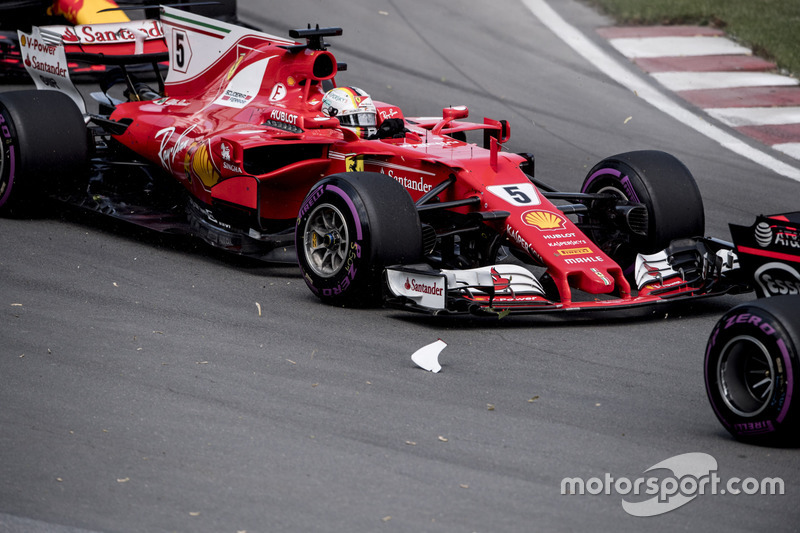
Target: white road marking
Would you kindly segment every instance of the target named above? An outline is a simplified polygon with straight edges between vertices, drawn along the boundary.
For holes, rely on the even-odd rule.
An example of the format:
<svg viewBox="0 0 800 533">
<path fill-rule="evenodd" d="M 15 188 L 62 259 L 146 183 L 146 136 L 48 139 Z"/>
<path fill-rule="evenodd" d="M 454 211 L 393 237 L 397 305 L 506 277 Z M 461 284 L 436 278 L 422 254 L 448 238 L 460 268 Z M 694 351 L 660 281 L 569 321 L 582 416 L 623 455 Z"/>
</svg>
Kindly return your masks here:
<svg viewBox="0 0 800 533">
<path fill-rule="evenodd" d="M 693 37 L 663 37 L 631 38 L 622 38 L 610 39 L 610 44 L 628 58 L 647 58 L 677 56 L 728 55 L 751 55 L 751 50 L 723 37 L 698 36 Z"/>
<path fill-rule="evenodd" d="M 728 125 L 733 127 L 746 126 L 800 124 L 800 107 L 760 107 L 738 108 L 710 108 L 704 109 L 708 114 Z"/>
<path fill-rule="evenodd" d="M 747 144 L 720 128 L 715 126 L 669 99 L 652 84 L 622 65 L 590 40 L 578 30 L 568 23 L 549 6 L 545 0 L 522 0 L 523 4 L 550 30 L 589 62 L 612 79 L 624 86 L 658 109 L 672 116 L 681 122 L 713 140 L 722 146 L 781 175 L 800 182 L 800 169 L 785 163 L 770 155 Z"/>
<path fill-rule="evenodd" d="M 782 143 L 772 145 L 773 148 L 782 152 L 790 156 L 795 158 L 800 159 L 800 143 Z"/>
<path fill-rule="evenodd" d="M 761 72 L 662 72 L 650 74 L 668 89 L 675 91 L 707 89 L 716 89 L 759 86 L 763 87 L 772 86 L 797 86 L 800 82 L 796 79 L 781 75 Z"/>
</svg>

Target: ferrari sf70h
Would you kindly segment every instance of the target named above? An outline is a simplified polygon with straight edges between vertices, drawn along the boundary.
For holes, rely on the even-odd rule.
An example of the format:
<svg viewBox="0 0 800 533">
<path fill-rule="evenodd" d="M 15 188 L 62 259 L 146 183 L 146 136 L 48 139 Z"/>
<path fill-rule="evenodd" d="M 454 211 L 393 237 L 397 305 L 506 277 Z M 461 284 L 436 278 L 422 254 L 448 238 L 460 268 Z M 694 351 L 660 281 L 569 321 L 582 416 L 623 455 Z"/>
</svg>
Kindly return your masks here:
<svg viewBox="0 0 800 533">
<path fill-rule="evenodd" d="M 704 205 L 691 172 L 675 157 L 656 150 L 623 153 L 600 161 L 588 173 L 579 192 L 562 192 L 534 175 L 534 156 L 504 150 L 511 133 L 509 122 L 486 118 L 473 123 L 465 106 L 447 107 L 436 117 L 409 117 L 398 106 L 375 99 L 359 88 L 336 85 L 336 75 L 343 70 L 324 40 L 342 33 L 340 28 L 293 29 L 287 39 L 163 6 L 158 19 L 85 25 L 45 26 L 20 35 L 24 62 L 41 90 L 1 93 L 0 212 L 24 212 L 44 195 L 159 230 L 192 234 L 217 247 L 265 260 L 296 260 L 307 285 L 320 300 L 335 305 L 384 304 L 431 314 L 470 313 L 491 315 L 628 308 L 714 295 L 749 288 L 741 279 L 733 244 L 704 236 Z M 73 60 L 119 67 L 121 86 L 105 86 L 92 94 L 94 113 L 70 81 L 67 62 Z M 138 81 L 130 65 L 153 64 L 155 82 Z M 169 61 L 167 79 L 160 79 L 157 64 Z"/>
</svg>

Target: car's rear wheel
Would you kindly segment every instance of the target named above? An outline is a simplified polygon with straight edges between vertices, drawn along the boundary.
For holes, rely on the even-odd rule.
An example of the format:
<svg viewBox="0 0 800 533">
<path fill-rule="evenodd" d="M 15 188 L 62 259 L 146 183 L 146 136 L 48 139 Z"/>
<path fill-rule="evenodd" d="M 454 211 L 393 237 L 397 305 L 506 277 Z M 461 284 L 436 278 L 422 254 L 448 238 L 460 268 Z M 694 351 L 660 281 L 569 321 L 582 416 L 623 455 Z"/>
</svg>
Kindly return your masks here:
<svg viewBox="0 0 800 533">
<path fill-rule="evenodd" d="M 379 303 L 382 292 L 384 267 L 392 264 L 418 262 L 421 256 L 421 228 L 418 214 L 409 194 L 399 183 L 384 174 L 363 172 L 332 175 L 316 184 L 303 202 L 297 221 L 296 232 L 296 245 L 299 264 L 306 282 L 313 292 L 323 301 L 330 304 L 349 306 L 373 305 Z"/>
<path fill-rule="evenodd" d="M 796 382 L 800 368 L 798 361 L 800 345 L 800 321 L 796 312 L 800 306 L 800 296 L 781 296 L 741 305 L 732 309 L 718 321 L 708 341 L 705 360 L 705 376 L 707 395 L 716 415 L 726 429 L 737 439 L 754 444 L 781 445 L 800 445 L 800 421 L 798 412 Z"/>
<path fill-rule="evenodd" d="M 11 215 L 24 216 L 36 212 L 44 196 L 54 191 L 66 181 L 72 180 L 75 174 L 83 171 L 87 160 L 88 146 L 86 126 L 81 112 L 68 95 L 54 91 L 17 91 L 0 94 L 0 215 Z"/>
<path fill-rule="evenodd" d="M 627 201 L 645 205 L 647 218 L 640 216 L 627 225 L 619 225 L 601 217 L 585 216 L 581 223 L 589 237 L 617 262 L 628 275 L 632 274 L 637 253 L 654 253 L 664 249 L 675 239 L 704 236 L 704 209 L 701 195 L 693 176 L 683 163 L 669 153 L 648 150 L 623 153 L 605 159 L 589 170 L 580 192 L 613 194 Z"/>
</svg>

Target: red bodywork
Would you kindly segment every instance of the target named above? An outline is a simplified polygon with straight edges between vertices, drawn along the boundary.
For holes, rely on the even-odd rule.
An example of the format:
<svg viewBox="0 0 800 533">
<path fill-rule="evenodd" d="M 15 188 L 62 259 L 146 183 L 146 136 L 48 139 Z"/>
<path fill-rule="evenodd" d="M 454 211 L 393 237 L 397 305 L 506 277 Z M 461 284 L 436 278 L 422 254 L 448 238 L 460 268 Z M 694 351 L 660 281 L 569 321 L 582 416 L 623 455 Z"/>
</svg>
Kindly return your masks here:
<svg viewBox="0 0 800 533">
<path fill-rule="evenodd" d="M 580 308 L 624 306 L 661 300 L 665 295 L 691 294 L 694 288 L 679 282 L 642 287 L 635 298 L 621 268 L 578 229 L 573 222 L 533 186 L 521 167 L 526 161 L 522 156 L 501 151 L 509 133 L 507 123 L 486 119 L 481 123 L 466 122 L 467 108 L 446 108 L 439 119 L 406 118 L 399 107 L 375 101 L 380 119 L 405 119 L 405 137 L 376 140 L 363 139 L 320 112 L 324 82 L 331 83 L 337 73 L 337 61 L 324 46 L 301 45 L 293 41 L 192 17 L 166 7 L 160 23 L 138 20 L 114 36 L 97 28 L 77 27 L 63 36 L 68 52 L 160 55 L 168 47 L 170 63 L 163 99 L 119 103 L 109 118 L 128 127 L 114 138 L 141 156 L 159 165 L 184 187 L 211 218 L 217 209 L 233 212 L 251 228 L 266 231 L 277 221 L 292 222 L 310 188 L 324 176 L 350 171 L 369 171 L 387 174 L 402 184 L 415 201 L 438 185 L 454 177 L 454 184 L 439 194 L 440 202 L 474 201 L 449 208 L 459 214 L 497 212 L 499 216 L 485 218 L 484 224 L 549 272 L 561 295 L 557 307 L 568 308 L 572 303 L 571 287 L 595 295 L 618 295 L 580 303 Z M 489 149 L 456 139 L 453 134 L 477 129 L 491 134 Z M 551 304 L 545 297 L 533 296 L 522 300 L 506 297 L 509 306 L 534 303 Z"/>
<path fill-rule="evenodd" d="M 323 50 L 290 51 L 283 47 L 289 43 L 271 41 L 255 35 L 245 36 L 199 77 L 183 82 L 166 84 L 166 98 L 158 101 L 123 103 L 110 116 L 116 120 L 132 119 L 132 124 L 116 139 L 149 160 L 157 162 L 207 207 L 219 201 L 247 212 L 257 223 L 294 218 L 311 186 L 322 177 L 353 169 L 384 173 L 403 183 L 414 200 L 452 175 L 457 182 L 439 197 L 446 202 L 472 197 L 480 198 L 480 208 L 460 207 L 455 210 L 509 211 L 509 218 L 492 224 L 495 232 L 508 235 L 510 241 L 550 269 L 563 297 L 570 294 L 567 284 L 592 294 L 609 293 L 618 288 L 625 299 L 631 291 L 618 266 L 584 236 L 566 216 L 540 194 L 527 205 L 515 205 L 489 190 L 493 186 L 513 186 L 529 183 L 520 166 L 525 160 L 518 155 L 480 148 L 447 136 L 457 131 L 469 129 L 499 130 L 502 125 L 492 120 L 480 125 L 455 121 L 454 116 L 466 117 L 466 110 L 446 110 L 441 120 L 415 123 L 407 120 L 408 133 L 402 139 L 364 140 L 339 127 L 338 121 L 321 115 L 322 81 L 336 75 L 334 56 Z M 236 74 L 265 60 L 267 64 L 258 86 L 239 96 L 229 87 Z M 277 168 L 259 168 L 259 152 L 279 151 L 287 155 Z M 376 102 L 380 118 L 404 118 L 399 107 Z M 247 104 L 230 107 L 222 103 L 228 92 L 230 98 L 241 97 Z"/>
</svg>

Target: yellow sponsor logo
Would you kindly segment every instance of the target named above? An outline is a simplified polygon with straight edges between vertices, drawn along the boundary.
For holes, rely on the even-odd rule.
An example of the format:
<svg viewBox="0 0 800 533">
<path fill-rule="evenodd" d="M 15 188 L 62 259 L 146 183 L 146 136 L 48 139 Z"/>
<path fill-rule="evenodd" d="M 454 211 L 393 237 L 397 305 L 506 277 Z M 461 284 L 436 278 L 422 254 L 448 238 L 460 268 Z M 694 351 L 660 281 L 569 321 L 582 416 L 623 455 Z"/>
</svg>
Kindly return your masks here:
<svg viewBox="0 0 800 533">
<path fill-rule="evenodd" d="M 356 156 L 348 155 L 346 158 L 346 172 L 364 172 L 364 157 L 360 155 Z"/>
<path fill-rule="evenodd" d="M 568 256 L 589 254 L 593 254 L 595 252 L 590 248 L 585 247 L 581 248 L 561 249 L 556 250 L 558 254 L 564 256 Z"/>
<path fill-rule="evenodd" d="M 522 216 L 522 219 L 525 224 L 536 227 L 541 230 L 548 230 L 564 228 L 565 226 L 565 219 L 560 215 L 547 211 L 542 211 L 534 210 L 525 212 Z"/>
</svg>

